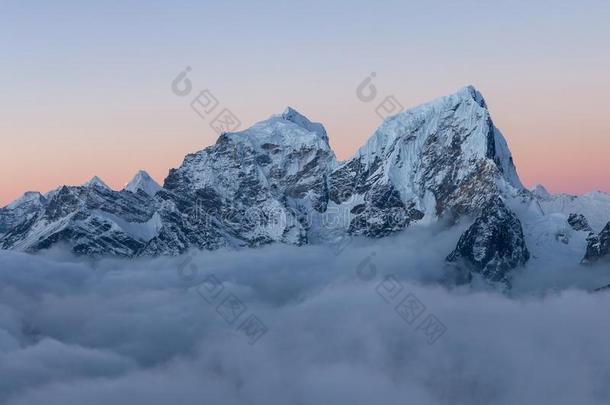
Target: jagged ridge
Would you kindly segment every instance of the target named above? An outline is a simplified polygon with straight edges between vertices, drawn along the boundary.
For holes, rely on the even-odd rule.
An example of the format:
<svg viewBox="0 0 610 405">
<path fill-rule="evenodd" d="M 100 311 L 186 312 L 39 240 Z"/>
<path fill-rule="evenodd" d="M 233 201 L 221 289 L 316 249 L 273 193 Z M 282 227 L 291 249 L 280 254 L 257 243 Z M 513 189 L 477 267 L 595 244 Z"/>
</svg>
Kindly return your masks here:
<svg viewBox="0 0 610 405">
<path fill-rule="evenodd" d="M 214 249 L 225 246 L 256 246 L 276 242 L 299 245 L 325 242 L 348 235 L 383 237 L 402 230 L 414 222 L 434 222 L 441 218 L 455 220 L 478 218 L 463 240 L 483 238 L 490 232 L 496 242 L 486 250 L 486 257 L 500 258 L 493 264 L 503 274 L 527 261 L 527 240 L 532 239 L 532 222 L 528 219 L 524 238 L 518 216 L 531 215 L 537 221 L 557 204 L 557 199 L 541 187 L 533 193 L 525 190 L 518 176 L 506 141 L 491 119 L 486 102 L 478 91 L 470 87 L 386 119 L 364 146 L 350 159 L 339 163 L 329 145 L 326 129 L 290 108 L 241 132 L 222 134 L 214 145 L 186 156 L 181 166 L 171 170 L 162 188 L 144 172 L 139 172 L 123 191 L 113 191 L 97 177 L 82 186 L 60 188 L 45 195 L 30 195 L 0 211 L 0 244 L 2 248 L 35 251 L 65 242 L 76 252 L 81 254 L 134 256 L 139 255 L 179 254 L 190 248 Z M 458 246 L 451 258 L 460 256 L 476 273 L 489 268 L 489 262 L 468 254 Z M 494 229 L 510 229 L 502 243 L 498 242 Z M 489 212 L 490 201 L 495 201 L 496 214 Z M 496 280 L 499 273 L 485 270 Z M 603 207 L 606 200 L 595 198 Z M 518 215 L 510 210 L 515 207 L 520 211 Z"/>
</svg>

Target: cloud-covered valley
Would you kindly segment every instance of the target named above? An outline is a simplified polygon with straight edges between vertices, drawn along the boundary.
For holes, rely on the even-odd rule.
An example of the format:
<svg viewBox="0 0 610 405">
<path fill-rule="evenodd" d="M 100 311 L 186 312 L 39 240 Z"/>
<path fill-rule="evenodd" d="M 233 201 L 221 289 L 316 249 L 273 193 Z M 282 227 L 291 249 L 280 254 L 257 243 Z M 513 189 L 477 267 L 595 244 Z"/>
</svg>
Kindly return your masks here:
<svg viewBox="0 0 610 405">
<path fill-rule="evenodd" d="M 543 404 L 606 404 L 610 402 L 609 294 L 587 292 L 609 280 L 610 269 L 567 266 L 544 269 L 528 266 L 515 276 L 513 292 L 506 294 L 479 284 L 448 288 L 446 281 L 454 270 L 442 261 L 455 244 L 460 230 L 418 229 L 372 243 L 356 239 L 342 251 L 322 246 L 276 246 L 237 251 L 193 252 L 187 257 L 132 260 L 106 259 L 94 261 L 74 258 L 58 250 L 35 256 L 6 251 L 0 253 L 0 403 L 13 405 L 34 404 L 270 404 Z M 240 326 L 252 314 L 264 327 L 254 341 Z M 229 296 L 239 302 L 239 319 L 231 320 L 219 305 Z M 407 298 L 420 305 L 416 320 L 396 308 Z M 444 329 L 433 335 L 421 324 L 427 319 L 436 319 Z M 221 291 L 204 290 L 212 278 L 223 284 Z"/>
</svg>

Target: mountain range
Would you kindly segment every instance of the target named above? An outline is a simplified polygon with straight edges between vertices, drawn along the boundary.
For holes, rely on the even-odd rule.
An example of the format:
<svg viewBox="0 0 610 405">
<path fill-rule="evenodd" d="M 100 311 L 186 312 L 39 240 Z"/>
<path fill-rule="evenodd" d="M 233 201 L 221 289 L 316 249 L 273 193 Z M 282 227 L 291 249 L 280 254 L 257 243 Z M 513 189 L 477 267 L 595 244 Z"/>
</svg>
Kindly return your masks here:
<svg viewBox="0 0 610 405">
<path fill-rule="evenodd" d="M 131 257 L 181 254 L 190 249 L 216 249 L 224 247 L 255 247 L 273 243 L 298 244 L 336 244 L 350 237 L 382 238 L 414 226 L 428 226 L 439 222 L 448 227 L 465 223 L 469 226 L 445 261 L 463 271 L 468 279 L 478 275 L 489 281 L 510 284 L 511 270 L 533 263 L 558 261 L 593 266 L 610 264 L 610 194 L 596 192 L 581 196 L 553 195 L 540 186 L 528 191 L 520 181 L 507 142 L 493 122 L 483 96 L 470 85 L 453 94 L 387 118 L 355 155 L 346 161 L 337 161 L 324 126 L 313 122 L 292 108 L 239 132 L 221 134 L 215 144 L 185 157 L 181 166 L 171 170 L 161 187 L 143 170 L 122 190 L 114 191 L 97 177 L 80 186 L 64 186 L 46 193 L 30 192 L 0 210 L 0 248 L 36 252 L 56 246 L 65 246 L 78 255 Z"/>
</svg>

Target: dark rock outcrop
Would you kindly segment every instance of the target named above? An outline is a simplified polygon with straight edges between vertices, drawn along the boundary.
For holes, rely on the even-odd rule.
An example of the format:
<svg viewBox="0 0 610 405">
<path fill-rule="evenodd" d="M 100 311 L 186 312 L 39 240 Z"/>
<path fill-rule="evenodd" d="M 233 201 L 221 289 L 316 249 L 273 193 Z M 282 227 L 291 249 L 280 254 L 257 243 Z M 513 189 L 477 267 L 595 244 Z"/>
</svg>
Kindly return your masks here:
<svg viewBox="0 0 610 405">
<path fill-rule="evenodd" d="M 494 198 L 485 205 L 481 213 L 470 227 L 460 238 L 454 251 L 447 257 L 447 261 L 457 263 L 462 266 L 466 266 L 473 273 L 479 274 L 484 278 L 493 282 L 500 282 L 510 286 L 510 271 L 518 267 L 524 266 L 531 256 L 525 243 L 521 222 L 517 217 L 504 203 L 500 198 Z"/>
<path fill-rule="evenodd" d="M 598 235 L 591 233 L 587 239 L 587 246 L 585 255 L 582 261 L 585 264 L 591 264 L 602 261 L 610 261 L 610 221 Z"/>
<path fill-rule="evenodd" d="M 592 229 L 587 220 L 585 216 L 581 214 L 571 213 L 567 221 L 570 226 L 576 231 L 581 231 L 592 232 Z"/>
</svg>

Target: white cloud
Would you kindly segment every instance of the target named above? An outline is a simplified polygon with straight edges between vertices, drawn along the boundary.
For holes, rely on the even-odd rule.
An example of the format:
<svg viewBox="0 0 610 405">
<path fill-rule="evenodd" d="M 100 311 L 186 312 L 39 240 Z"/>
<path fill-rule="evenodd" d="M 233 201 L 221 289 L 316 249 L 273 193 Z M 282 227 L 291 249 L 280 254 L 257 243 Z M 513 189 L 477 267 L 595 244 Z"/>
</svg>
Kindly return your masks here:
<svg viewBox="0 0 610 405">
<path fill-rule="evenodd" d="M 437 283 L 451 271 L 442 260 L 454 245 L 459 233 L 437 229 L 377 241 L 373 244 L 357 240 L 337 257 L 326 247 L 271 246 L 260 249 L 193 253 L 197 272 L 192 280 L 181 278 L 176 270 L 185 258 L 159 258 L 128 261 L 109 259 L 94 263 L 51 251 L 51 257 L 31 256 L 13 252 L 0 252 L 0 402 L 12 405 L 44 403 L 49 405 L 206 403 L 225 404 L 402 404 L 406 403 L 427 404 L 607 404 L 610 400 L 610 325 L 605 308 L 610 307 L 610 294 L 591 294 L 583 290 L 567 289 L 578 277 L 571 274 L 580 271 L 591 286 L 608 275 L 608 269 L 595 270 L 569 266 L 559 269 L 528 269 L 518 276 L 512 298 L 483 288 L 444 288 Z M 426 306 L 424 314 L 409 326 L 375 290 L 381 280 L 387 274 L 395 274 L 404 288 L 399 298 L 411 292 Z M 246 307 L 243 316 L 231 326 L 192 286 L 212 274 L 224 283 L 218 301 L 233 293 Z M 255 314 L 269 329 L 253 346 L 236 327 L 249 314 Z M 433 314 L 448 328 L 432 346 L 417 325 L 428 314 Z M 358 277 L 358 267 L 368 270 L 369 282 Z M 553 274 L 563 281 L 548 284 Z"/>
</svg>

